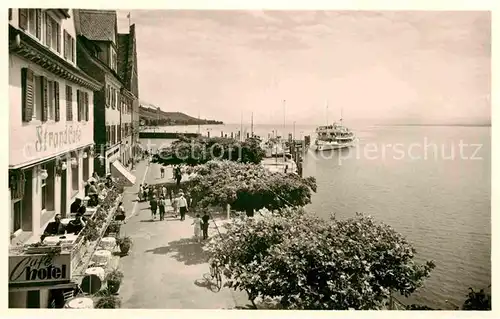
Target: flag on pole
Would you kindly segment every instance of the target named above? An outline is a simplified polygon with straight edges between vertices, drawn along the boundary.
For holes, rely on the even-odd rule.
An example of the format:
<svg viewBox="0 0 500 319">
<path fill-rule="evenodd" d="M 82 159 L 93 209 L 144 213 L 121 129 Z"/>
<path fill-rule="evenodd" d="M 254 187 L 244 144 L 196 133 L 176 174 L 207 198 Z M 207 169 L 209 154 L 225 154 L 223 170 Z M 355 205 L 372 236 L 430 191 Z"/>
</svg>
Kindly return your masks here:
<svg viewBox="0 0 500 319">
<path fill-rule="evenodd" d="M 130 18 L 130 11 L 127 15 L 127 18 L 131 19 Z"/>
</svg>

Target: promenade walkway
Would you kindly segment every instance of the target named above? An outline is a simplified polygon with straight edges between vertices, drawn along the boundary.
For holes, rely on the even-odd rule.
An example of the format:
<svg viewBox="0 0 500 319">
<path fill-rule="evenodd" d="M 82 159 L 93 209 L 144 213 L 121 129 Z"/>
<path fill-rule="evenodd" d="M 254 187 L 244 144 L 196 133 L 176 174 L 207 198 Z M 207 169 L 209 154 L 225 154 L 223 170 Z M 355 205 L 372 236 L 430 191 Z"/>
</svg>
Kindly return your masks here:
<svg viewBox="0 0 500 319">
<path fill-rule="evenodd" d="M 122 308 L 167 309 L 230 309 L 247 306 L 249 302 L 245 293 L 232 291 L 224 287 L 218 292 L 213 292 L 202 275 L 210 273 L 207 262 L 208 256 L 203 252 L 202 244 L 192 241 L 193 233 L 192 218 L 188 215 L 185 221 L 169 218 L 163 221 L 156 220 L 152 222 L 148 203 L 144 202 L 123 203 L 129 206 L 135 207 L 135 211 L 131 211 L 127 223 L 122 226 L 121 235 L 130 236 L 134 242 L 129 255 L 121 258 L 120 267 L 124 274 L 124 279 L 119 293 L 122 299 Z M 138 178 L 136 188 L 141 182 L 142 164 L 147 171 L 145 182 L 149 184 L 154 184 L 166 181 L 172 177 L 171 169 L 167 170 L 164 179 L 160 179 L 159 164 L 153 164 L 149 166 L 144 162 L 137 166 L 136 174 Z M 130 194 L 129 200 L 135 200 L 136 191 L 133 187 L 126 190 L 126 196 Z M 217 233 L 211 228 L 208 235 Z"/>
</svg>

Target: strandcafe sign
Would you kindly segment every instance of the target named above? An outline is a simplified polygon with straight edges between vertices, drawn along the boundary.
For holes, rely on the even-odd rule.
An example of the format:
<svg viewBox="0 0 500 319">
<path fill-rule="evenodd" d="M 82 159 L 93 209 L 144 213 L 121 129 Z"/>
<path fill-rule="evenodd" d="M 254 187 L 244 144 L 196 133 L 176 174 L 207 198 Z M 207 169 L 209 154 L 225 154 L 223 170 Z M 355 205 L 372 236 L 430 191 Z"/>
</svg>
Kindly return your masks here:
<svg viewBox="0 0 500 319">
<path fill-rule="evenodd" d="M 13 256 L 9 256 L 9 284 L 15 283 L 17 284 L 21 283 L 54 282 L 66 281 L 70 280 L 71 262 L 71 254 L 61 254 L 59 255 L 35 255 Z"/>
<path fill-rule="evenodd" d="M 52 131 L 46 126 L 41 125 L 36 127 L 36 135 L 35 148 L 37 152 L 42 152 L 48 149 L 54 148 L 58 149 L 64 146 L 80 142 L 82 137 L 82 131 L 80 126 L 66 125 L 66 128 L 63 130 L 56 130 Z"/>
</svg>

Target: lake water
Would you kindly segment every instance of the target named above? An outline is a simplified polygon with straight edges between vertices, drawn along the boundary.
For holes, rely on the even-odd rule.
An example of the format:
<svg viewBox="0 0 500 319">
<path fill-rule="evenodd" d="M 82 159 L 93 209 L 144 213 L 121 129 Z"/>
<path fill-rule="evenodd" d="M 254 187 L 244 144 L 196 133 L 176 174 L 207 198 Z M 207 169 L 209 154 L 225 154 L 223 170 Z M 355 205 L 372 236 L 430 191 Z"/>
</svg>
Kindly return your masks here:
<svg viewBox="0 0 500 319">
<path fill-rule="evenodd" d="M 423 287 L 407 301 L 422 303 L 435 307 L 451 309 L 445 300 L 461 305 L 466 296 L 468 287 L 485 288 L 491 283 L 491 127 L 377 126 L 356 123 L 348 124 L 359 137 L 359 146 L 348 150 L 324 152 L 320 155 L 310 150 L 304 159 L 304 174 L 317 177 L 318 190 L 307 209 L 312 213 L 325 217 L 334 212 L 338 218 L 349 217 L 360 211 L 388 224 L 407 237 L 417 250 L 417 259 L 422 260 L 435 260 L 436 267 Z M 286 126 L 259 125 L 254 127 L 254 133 L 265 137 L 274 130 L 286 134 L 294 132 L 299 137 L 313 133 L 315 126 Z M 222 130 L 227 133 L 240 131 L 240 125 L 224 125 L 220 126 L 202 126 L 199 131 L 204 134 L 210 132 L 212 136 L 220 136 Z M 165 127 L 167 131 L 197 132 L 198 126 L 185 127 Z M 163 141 L 152 140 L 158 147 Z M 248 124 L 242 131 L 251 132 Z"/>
</svg>

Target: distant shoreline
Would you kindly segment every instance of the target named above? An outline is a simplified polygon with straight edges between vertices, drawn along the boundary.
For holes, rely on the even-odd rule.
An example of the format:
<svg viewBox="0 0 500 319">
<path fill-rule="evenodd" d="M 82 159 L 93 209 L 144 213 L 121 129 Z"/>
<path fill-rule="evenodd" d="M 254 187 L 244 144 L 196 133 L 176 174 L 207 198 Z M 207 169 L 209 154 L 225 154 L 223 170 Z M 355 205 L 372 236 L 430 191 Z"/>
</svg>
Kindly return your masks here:
<svg viewBox="0 0 500 319">
<path fill-rule="evenodd" d="M 375 126 L 424 126 L 432 126 L 451 127 L 491 127 L 491 124 L 375 124 Z"/>
</svg>

